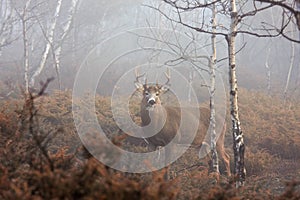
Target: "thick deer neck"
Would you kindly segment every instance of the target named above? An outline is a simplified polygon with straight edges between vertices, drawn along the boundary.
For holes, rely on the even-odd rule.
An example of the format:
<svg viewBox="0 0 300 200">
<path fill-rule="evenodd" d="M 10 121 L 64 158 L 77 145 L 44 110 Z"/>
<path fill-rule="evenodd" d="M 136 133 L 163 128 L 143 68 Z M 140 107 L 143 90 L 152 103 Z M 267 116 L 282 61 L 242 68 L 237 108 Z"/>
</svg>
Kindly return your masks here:
<svg viewBox="0 0 300 200">
<path fill-rule="evenodd" d="M 166 111 L 161 104 L 155 104 L 153 108 L 149 108 L 146 106 L 147 104 L 146 100 L 144 99 L 141 105 L 141 114 L 142 124 L 143 126 L 152 125 L 149 127 L 155 128 L 155 129 L 160 127 L 162 128 L 164 123 L 166 120 L 167 115 Z"/>
</svg>

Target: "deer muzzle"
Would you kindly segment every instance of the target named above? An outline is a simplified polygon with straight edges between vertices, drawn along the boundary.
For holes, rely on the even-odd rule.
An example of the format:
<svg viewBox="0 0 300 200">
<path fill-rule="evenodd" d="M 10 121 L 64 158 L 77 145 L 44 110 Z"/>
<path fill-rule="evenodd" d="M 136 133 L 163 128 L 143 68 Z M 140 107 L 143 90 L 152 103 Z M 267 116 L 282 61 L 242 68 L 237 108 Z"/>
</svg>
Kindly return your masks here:
<svg viewBox="0 0 300 200">
<path fill-rule="evenodd" d="M 151 97 L 150 99 L 149 97 L 148 104 L 152 106 L 156 103 L 155 98 Z"/>
</svg>

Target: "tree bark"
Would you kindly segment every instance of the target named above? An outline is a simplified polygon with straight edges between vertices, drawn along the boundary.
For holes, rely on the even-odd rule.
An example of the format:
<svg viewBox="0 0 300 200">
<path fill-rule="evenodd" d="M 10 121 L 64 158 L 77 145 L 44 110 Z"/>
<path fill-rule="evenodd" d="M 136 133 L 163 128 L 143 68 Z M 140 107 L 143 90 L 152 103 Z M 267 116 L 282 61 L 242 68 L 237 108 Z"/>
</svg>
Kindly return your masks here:
<svg viewBox="0 0 300 200">
<path fill-rule="evenodd" d="M 215 4 L 213 4 L 212 7 L 212 30 L 213 34 L 211 35 L 212 49 L 212 54 L 210 62 L 210 113 L 210 123 L 211 131 L 210 129 L 211 141 L 211 145 L 210 143 L 211 149 L 211 159 L 212 157 L 211 166 L 211 171 L 214 172 L 219 173 L 219 169 L 218 154 L 216 148 L 216 120 L 215 103 L 214 99 L 215 93 L 215 77 L 216 53 L 217 55 L 216 48 L 216 34 L 215 36 L 216 28 L 216 11 Z"/>
<path fill-rule="evenodd" d="M 59 17 L 60 9 L 61 11 L 62 0 L 58 0 L 55 12 L 52 23 L 51 24 L 49 29 L 49 33 L 47 36 L 47 43 L 41 59 L 39 67 L 37 69 L 31 77 L 30 80 L 30 86 L 32 87 L 34 86 L 35 78 L 41 73 L 45 66 L 50 50 L 53 45 L 54 35 L 55 28 L 57 23 L 57 18 Z"/>
<path fill-rule="evenodd" d="M 238 20 L 236 5 L 236 0 L 230 0 L 230 8 L 231 14 L 230 12 L 231 20 L 230 31 L 227 37 L 228 46 L 229 62 L 229 74 L 230 96 L 230 111 L 232 123 L 233 144 L 234 156 L 234 170 L 236 187 L 240 187 L 244 185 L 245 180 L 246 172 L 244 164 L 244 157 L 245 147 L 244 140 L 239 117 L 238 102 L 238 89 L 236 73 L 236 62 L 235 53 L 236 55 L 235 43 L 236 35 Z"/>
<path fill-rule="evenodd" d="M 267 53 L 266 61 L 265 62 L 265 66 L 267 70 L 267 92 L 269 96 L 271 93 L 271 68 L 269 64 L 269 58 L 271 49 L 269 46 Z"/>
<path fill-rule="evenodd" d="M 295 43 L 293 42 L 291 42 L 291 54 L 290 61 L 289 70 L 287 76 L 284 92 L 284 101 L 285 101 L 287 97 L 287 93 L 290 81 L 291 73 L 294 65 L 295 53 Z M 293 35 L 293 30 L 291 32 Z"/>
<path fill-rule="evenodd" d="M 61 57 L 62 45 L 67 36 L 71 29 L 71 27 L 76 9 L 78 4 L 79 0 L 72 0 L 71 6 L 69 10 L 69 14 L 68 16 L 66 25 L 63 28 L 63 33 L 61 37 L 60 42 L 54 53 L 55 68 L 58 79 L 59 87 L 60 90 L 61 88 L 60 70 L 60 59 Z"/>
<path fill-rule="evenodd" d="M 23 44 L 23 53 L 24 71 L 25 89 L 25 98 L 27 98 L 29 93 L 29 86 L 30 88 L 29 81 L 29 58 L 28 45 L 27 30 L 28 32 L 27 23 L 27 11 L 29 6 L 31 2 L 31 0 L 28 0 L 24 6 L 22 14 L 20 15 L 22 24 L 22 28 Z"/>
</svg>

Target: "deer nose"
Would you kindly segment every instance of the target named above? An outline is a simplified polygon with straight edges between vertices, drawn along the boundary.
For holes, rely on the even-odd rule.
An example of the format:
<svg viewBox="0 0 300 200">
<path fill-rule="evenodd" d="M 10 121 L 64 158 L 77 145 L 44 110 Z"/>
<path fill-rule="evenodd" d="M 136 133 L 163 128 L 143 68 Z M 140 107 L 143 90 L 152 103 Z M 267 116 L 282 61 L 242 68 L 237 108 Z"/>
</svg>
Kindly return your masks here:
<svg viewBox="0 0 300 200">
<path fill-rule="evenodd" d="M 155 99 L 151 98 L 148 100 L 148 102 L 150 105 L 154 105 L 155 103 Z"/>
</svg>

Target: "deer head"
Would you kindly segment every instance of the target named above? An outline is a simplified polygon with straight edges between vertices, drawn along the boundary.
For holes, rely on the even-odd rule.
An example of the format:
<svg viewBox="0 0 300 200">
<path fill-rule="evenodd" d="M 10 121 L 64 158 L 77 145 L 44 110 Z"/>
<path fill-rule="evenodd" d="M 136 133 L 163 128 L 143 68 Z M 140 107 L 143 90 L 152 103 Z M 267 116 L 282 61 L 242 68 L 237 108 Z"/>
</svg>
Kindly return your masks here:
<svg viewBox="0 0 300 200">
<path fill-rule="evenodd" d="M 160 99 L 160 95 L 163 94 L 169 90 L 170 73 L 169 68 L 165 74 L 165 75 L 167 79 L 166 83 L 162 84 L 157 84 L 159 83 L 153 84 L 148 84 L 146 78 L 145 83 L 141 83 L 139 79 L 145 75 L 146 74 L 139 75 L 138 71 L 136 68 L 135 74 L 136 76 L 135 85 L 138 91 L 139 91 L 143 94 L 143 98 L 142 103 L 147 109 L 150 109 L 155 107 L 155 105 L 160 105 L 161 103 Z"/>
</svg>

